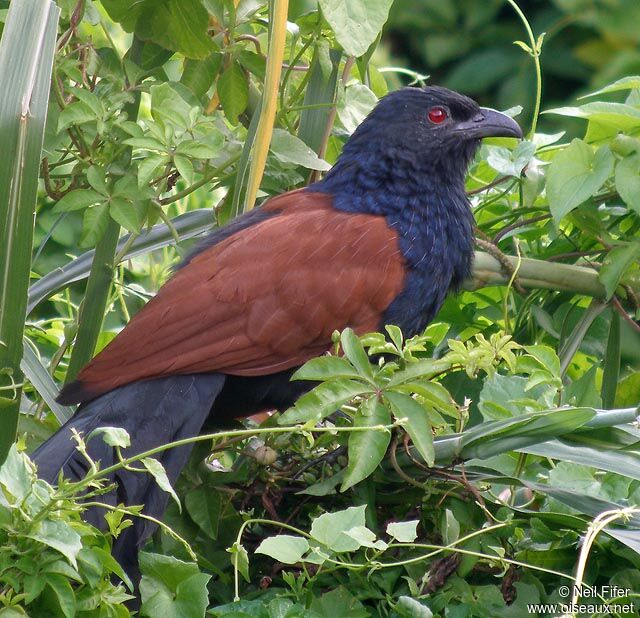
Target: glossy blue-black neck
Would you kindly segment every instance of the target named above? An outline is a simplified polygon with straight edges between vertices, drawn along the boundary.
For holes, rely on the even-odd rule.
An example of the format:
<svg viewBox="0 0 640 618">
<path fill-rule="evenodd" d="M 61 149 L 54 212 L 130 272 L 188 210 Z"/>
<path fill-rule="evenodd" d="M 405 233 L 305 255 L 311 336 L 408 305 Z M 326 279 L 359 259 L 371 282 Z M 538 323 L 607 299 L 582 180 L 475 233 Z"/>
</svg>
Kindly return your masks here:
<svg viewBox="0 0 640 618">
<path fill-rule="evenodd" d="M 406 261 L 407 271 L 404 290 L 386 311 L 381 324 L 396 324 L 409 336 L 421 332 L 438 311 L 450 289 L 456 289 L 470 275 L 473 253 L 473 217 L 465 194 L 464 179 L 468 164 L 477 146 L 477 142 L 464 143 L 453 157 L 446 149 L 426 148 L 422 151 L 380 141 L 375 134 L 375 125 L 371 131 L 363 124 L 347 144 L 338 162 L 323 180 L 309 186 L 307 190 L 332 194 L 335 209 L 344 211 L 385 216 L 389 226 L 397 230 L 401 250 Z"/>
</svg>

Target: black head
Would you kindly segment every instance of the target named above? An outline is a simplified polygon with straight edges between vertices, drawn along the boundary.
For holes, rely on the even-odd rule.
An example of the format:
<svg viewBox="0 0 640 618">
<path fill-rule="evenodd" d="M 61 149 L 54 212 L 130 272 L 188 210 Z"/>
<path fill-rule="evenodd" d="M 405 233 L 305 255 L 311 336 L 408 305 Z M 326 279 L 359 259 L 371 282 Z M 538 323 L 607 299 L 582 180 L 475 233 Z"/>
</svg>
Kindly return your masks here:
<svg viewBox="0 0 640 618">
<path fill-rule="evenodd" d="M 445 145 L 478 140 L 484 137 L 511 137 L 522 138 L 522 130 L 514 120 L 504 114 L 488 108 L 483 108 L 470 98 L 442 87 L 430 86 L 422 88 L 404 88 L 391 93 L 382 99 L 370 114 L 361 127 L 374 124 L 380 133 L 396 143 L 403 143 L 408 146 L 413 143 Z"/>
<path fill-rule="evenodd" d="M 340 164 L 355 165 L 366 160 L 367 166 L 371 169 L 372 159 L 383 160 L 387 166 L 393 161 L 403 166 L 410 166 L 414 172 L 447 177 L 459 183 L 483 137 L 522 137 L 522 132 L 518 124 L 506 115 L 491 109 L 481 107 L 470 98 L 442 87 L 429 86 L 422 88 L 407 87 L 391 93 L 381 100 L 350 138 L 344 148 Z"/>
</svg>

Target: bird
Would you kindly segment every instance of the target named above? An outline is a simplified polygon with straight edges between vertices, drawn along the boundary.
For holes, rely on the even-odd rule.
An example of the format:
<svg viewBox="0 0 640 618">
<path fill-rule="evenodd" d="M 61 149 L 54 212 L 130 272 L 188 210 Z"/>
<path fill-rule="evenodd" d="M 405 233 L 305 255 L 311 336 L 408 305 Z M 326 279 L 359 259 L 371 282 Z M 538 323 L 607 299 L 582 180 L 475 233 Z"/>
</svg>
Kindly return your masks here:
<svg viewBox="0 0 640 618">
<path fill-rule="evenodd" d="M 80 404 L 74 415 L 33 454 L 41 477 L 54 484 L 61 474 L 75 481 L 87 474 L 88 462 L 76 448 L 73 432 L 84 435 L 90 457 L 104 468 L 117 462 L 114 448 L 90 433 L 100 427 L 122 427 L 129 433 L 131 445 L 123 453 L 128 457 L 265 410 L 285 410 L 315 384 L 289 380 L 295 370 L 310 359 L 330 351 L 334 332 L 350 326 L 358 335 L 396 325 L 409 337 L 421 332 L 435 316 L 449 291 L 456 290 L 471 275 L 475 222 L 465 191 L 465 175 L 483 137 L 523 137 L 518 122 L 461 94 L 438 86 L 405 87 L 384 96 L 348 139 L 336 163 L 323 178 L 303 188 L 266 199 L 263 205 L 212 231 L 182 263 L 152 299 L 130 321 L 127 326 L 62 389 L 57 401 L 64 404 Z M 142 512 L 157 519 L 166 507 L 167 495 L 148 474 L 122 469 L 109 476 L 115 489 L 101 498 L 106 504 L 144 505 Z M 130 574 L 137 571 L 137 552 L 155 528 L 148 519 L 138 519 L 114 541 L 113 554 Z M 158 454 L 172 484 L 188 460 L 190 446 L 181 446 Z M 93 508 L 84 513 L 87 520 L 104 529 L 103 513 Z"/>
</svg>

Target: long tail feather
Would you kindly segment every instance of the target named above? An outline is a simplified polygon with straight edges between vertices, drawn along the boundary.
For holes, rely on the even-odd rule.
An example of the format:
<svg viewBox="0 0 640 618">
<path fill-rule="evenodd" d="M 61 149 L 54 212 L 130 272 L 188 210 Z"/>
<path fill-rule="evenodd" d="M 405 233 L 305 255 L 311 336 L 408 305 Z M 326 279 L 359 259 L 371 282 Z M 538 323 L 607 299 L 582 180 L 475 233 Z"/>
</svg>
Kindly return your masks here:
<svg viewBox="0 0 640 618">
<path fill-rule="evenodd" d="M 78 430 L 85 438 L 97 427 L 121 427 L 129 433 L 132 445 L 122 452 L 126 458 L 170 442 L 195 436 L 199 433 L 225 381 L 225 376 L 218 374 L 198 374 L 163 378 L 130 384 L 116 389 L 81 406 L 73 417 L 55 434 L 34 452 L 33 456 L 40 476 L 51 483 L 55 483 L 61 470 L 66 477 L 76 480 L 83 478 L 88 470 L 88 463 L 76 447 L 76 443 L 72 436 L 72 429 Z M 155 482 L 149 474 L 120 469 L 109 478 L 117 484 L 117 489 L 99 499 L 106 504 L 144 505 L 143 513 L 159 518 L 165 509 L 168 496 Z M 124 531 L 117 540 L 113 549 L 114 556 L 133 579 L 138 580 L 137 561 L 138 550 L 156 527 L 147 520 L 136 518 L 134 525 Z M 191 451 L 191 446 L 184 446 L 163 451 L 155 456 L 163 465 L 171 483 L 175 482 Z M 88 441 L 88 451 L 93 461 L 99 461 L 102 469 L 117 463 L 115 449 L 104 442 L 101 435 L 97 435 Z M 86 512 L 86 519 L 100 528 L 105 528 L 104 509 L 91 508 Z"/>
</svg>

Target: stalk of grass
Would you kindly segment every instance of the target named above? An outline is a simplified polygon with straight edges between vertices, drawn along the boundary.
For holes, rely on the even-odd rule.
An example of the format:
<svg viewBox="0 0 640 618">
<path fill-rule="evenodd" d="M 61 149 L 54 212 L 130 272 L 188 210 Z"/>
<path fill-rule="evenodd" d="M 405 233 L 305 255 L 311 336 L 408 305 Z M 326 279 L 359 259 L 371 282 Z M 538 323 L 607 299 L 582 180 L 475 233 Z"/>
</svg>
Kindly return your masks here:
<svg viewBox="0 0 640 618">
<path fill-rule="evenodd" d="M 244 210 L 248 211 L 253 208 L 263 175 L 273 131 L 273 125 L 276 114 L 280 77 L 284 58 L 288 7 L 288 0 L 273 0 L 270 27 L 269 45 L 267 57 L 266 74 L 263 94 L 250 167 Z"/>
<path fill-rule="evenodd" d="M 3 148 L 0 163 L 0 287 L 0 406 L 3 410 L 2 431 L 0 437 L 0 462 L 3 462 L 15 437 L 18 419 L 22 377 L 20 366 L 23 350 L 22 337 L 25 321 L 32 246 L 35 205 L 53 59 L 59 10 L 51 0 L 36 0 L 29 2 L 14 2 L 10 4 L 0 47 L 0 142 Z"/>
</svg>

